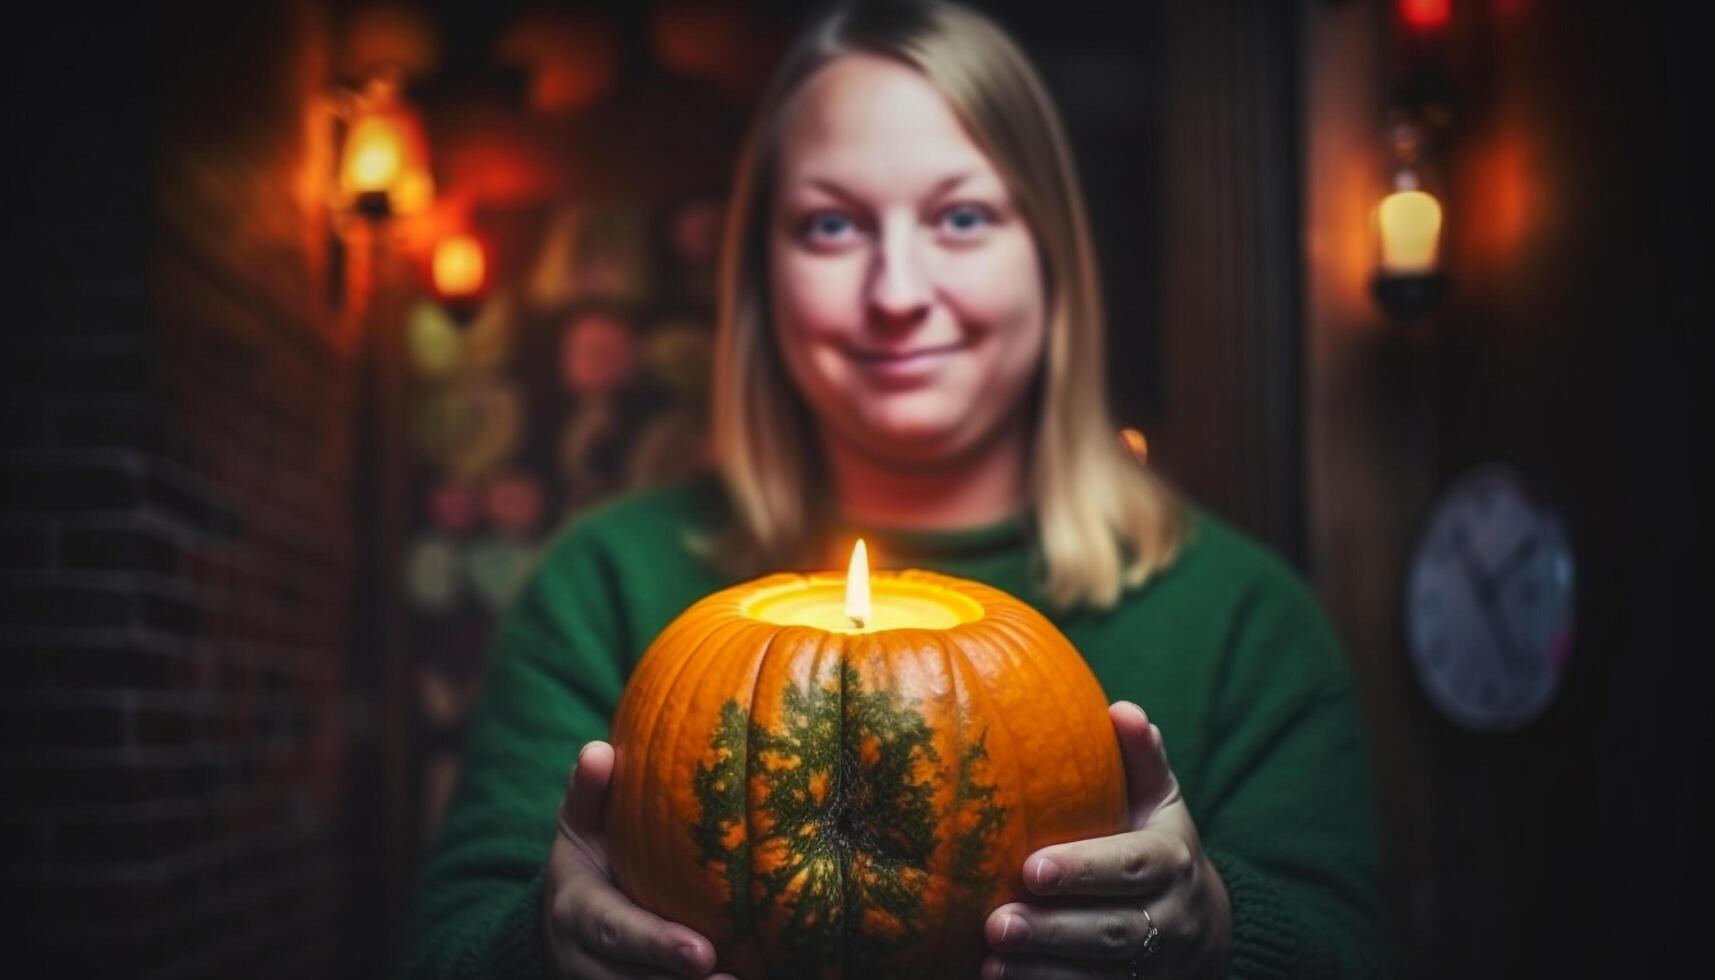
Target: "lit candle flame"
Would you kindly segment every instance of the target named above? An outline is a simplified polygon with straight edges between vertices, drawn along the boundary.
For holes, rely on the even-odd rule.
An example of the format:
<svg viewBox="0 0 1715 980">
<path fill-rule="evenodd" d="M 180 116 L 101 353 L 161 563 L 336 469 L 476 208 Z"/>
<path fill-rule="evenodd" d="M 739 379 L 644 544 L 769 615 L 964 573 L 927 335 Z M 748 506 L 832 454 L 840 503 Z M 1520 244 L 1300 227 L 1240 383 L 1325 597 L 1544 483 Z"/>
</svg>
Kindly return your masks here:
<svg viewBox="0 0 1715 980">
<path fill-rule="evenodd" d="M 869 583 L 869 567 L 865 542 L 860 538 L 854 547 L 848 570 L 846 586 L 845 613 L 856 629 L 863 629 L 871 617 L 871 597 Z"/>
</svg>

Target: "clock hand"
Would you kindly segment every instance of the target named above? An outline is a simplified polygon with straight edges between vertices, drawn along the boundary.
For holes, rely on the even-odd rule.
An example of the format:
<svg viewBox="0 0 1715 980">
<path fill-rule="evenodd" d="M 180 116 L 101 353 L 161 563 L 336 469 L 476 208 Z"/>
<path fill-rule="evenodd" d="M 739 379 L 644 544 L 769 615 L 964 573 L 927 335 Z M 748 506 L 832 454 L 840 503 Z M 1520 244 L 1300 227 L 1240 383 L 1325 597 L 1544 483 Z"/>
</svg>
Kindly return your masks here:
<svg viewBox="0 0 1715 980">
<path fill-rule="evenodd" d="M 1518 648 L 1495 600 L 1495 595 L 1491 592 L 1481 598 L 1481 606 L 1484 616 L 1502 654 L 1501 658 L 1509 678 L 1516 676 L 1527 666 L 1523 655 Z"/>
<path fill-rule="evenodd" d="M 1459 560 L 1467 576 L 1471 580 L 1478 597 L 1486 600 L 1492 589 L 1490 577 L 1485 573 L 1482 563 L 1471 544 L 1468 529 L 1464 524 L 1459 524 L 1454 529 L 1452 537 Z"/>
<path fill-rule="evenodd" d="M 1517 568 L 1534 556 L 1539 544 L 1539 539 L 1534 534 L 1518 544 L 1491 577 L 1491 582 L 1497 585 L 1504 582 Z"/>
<path fill-rule="evenodd" d="M 1466 525 L 1459 524 L 1453 536 L 1460 562 L 1472 582 L 1482 613 L 1501 656 L 1502 664 L 1509 678 L 1514 677 L 1526 665 L 1497 607 L 1493 580 L 1483 572 L 1481 563 L 1470 544 Z"/>
</svg>

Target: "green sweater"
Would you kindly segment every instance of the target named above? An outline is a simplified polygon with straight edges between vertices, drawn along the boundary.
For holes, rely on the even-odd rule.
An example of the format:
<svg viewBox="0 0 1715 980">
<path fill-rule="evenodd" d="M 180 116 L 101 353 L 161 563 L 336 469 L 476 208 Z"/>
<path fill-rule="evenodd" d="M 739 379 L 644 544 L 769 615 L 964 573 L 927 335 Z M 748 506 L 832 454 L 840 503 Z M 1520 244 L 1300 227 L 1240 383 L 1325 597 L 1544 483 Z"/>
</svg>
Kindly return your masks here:
<svg viewBox="0 0 1715 980">
<path fill-rule="evenodd" d="M 1191 538 L 1176 563 L 1106 612 L 1053 613 L 1032 577 L 1034 547 L 1025 517 L 975 529 L 930 532 L 859 528 L 889 568 L 921 567 L 983 582 L 1022 598 L 1047 614 L 1085 657 L 1111 700 L 1134 700 L 1158 724 L 1203 845 L 1229 890 L 1233 920 L 1232 973 L 1241 977 L 1378 976 L 1388 973 L 1377 835 L 1361 713 L 1347 662 L 1316 600 L 1288 567 L 1216 518 L 1194 510 Z M 582 743 L 605 737 L 628 674 L 657 633 L 696 599 L 733 583 L 684 547 L 685 533 L 712 531 L 729 513 L 717 480 L 703 478 L 673 487 L 631 494 L 592 510 L 555 534 L 524 591 L 499 626 L 458 785 L 423 870 L 405 968 L 412 977 L 505 977 L 545 975 L 540 910 L 543 871 L 569 769 Z"/>
</svg>

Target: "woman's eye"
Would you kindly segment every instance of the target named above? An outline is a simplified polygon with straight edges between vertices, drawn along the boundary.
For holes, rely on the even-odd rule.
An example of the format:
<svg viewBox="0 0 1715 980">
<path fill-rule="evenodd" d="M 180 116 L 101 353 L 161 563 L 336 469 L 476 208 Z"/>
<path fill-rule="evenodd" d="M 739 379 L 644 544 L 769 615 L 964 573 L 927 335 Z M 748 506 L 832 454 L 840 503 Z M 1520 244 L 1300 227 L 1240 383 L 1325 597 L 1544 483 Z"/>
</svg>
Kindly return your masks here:
<svg viewBox="0 0 1715 980">
<path fill-rule="evenodd" d="M 801 227 L 805 237 L 817 240 L 823 240 L 837 238 L 853 224 L 847 216 L 834 212 L 823 212 L 811 215 L 804 220 Z"/>
<path fill-rule="evenodd" d="M 835 210 L 811 213 L 799 222 L 800 236 L 811 243 L 833 244 L 848 238 L 857 227 L 850 215 Z M 951 207 L 943 211 L 939 217 L 939 228 L 957 237 L 972 237 L 996 220 L 990 209 L 978 205 L 964 204 Z"/>
<path fill-rule="evenodd" d="M 943 212 L 943 223 L 955 233 L 964 234 L 979 230 L 993 220 L 987 209 L 972 205 L 957 205 Z"/>
</svg>

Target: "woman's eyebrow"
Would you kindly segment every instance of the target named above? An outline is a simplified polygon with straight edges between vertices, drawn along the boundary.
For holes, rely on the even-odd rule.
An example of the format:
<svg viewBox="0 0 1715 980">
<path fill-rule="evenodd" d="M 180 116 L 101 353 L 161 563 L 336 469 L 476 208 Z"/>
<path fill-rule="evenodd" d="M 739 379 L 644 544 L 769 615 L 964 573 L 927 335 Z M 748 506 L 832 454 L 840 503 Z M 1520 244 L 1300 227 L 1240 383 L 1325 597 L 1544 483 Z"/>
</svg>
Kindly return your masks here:
<svg viewBox="0 0 1715 980">
<path fill-rule="evenodd" d="M 931 189 L 927 197 L 931 200 L 940 197 L 966 181 L 980 175 L 974 170 L 948 176 L 937 182 Z M 837 182 L 830 179 L 813 177 L 806 179 L 803 183 L 849 201 L 856 201 L 856 197 Z"/>
</svg>

